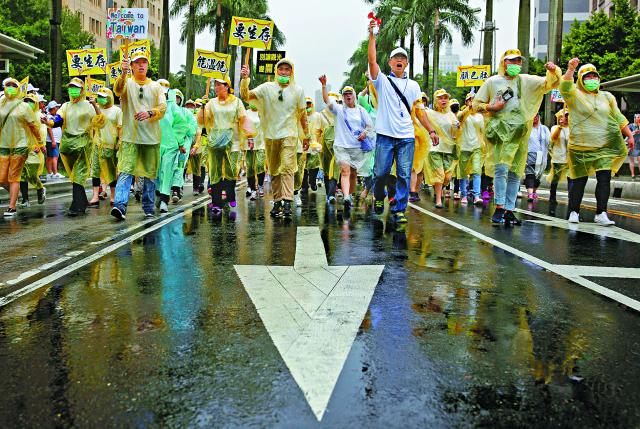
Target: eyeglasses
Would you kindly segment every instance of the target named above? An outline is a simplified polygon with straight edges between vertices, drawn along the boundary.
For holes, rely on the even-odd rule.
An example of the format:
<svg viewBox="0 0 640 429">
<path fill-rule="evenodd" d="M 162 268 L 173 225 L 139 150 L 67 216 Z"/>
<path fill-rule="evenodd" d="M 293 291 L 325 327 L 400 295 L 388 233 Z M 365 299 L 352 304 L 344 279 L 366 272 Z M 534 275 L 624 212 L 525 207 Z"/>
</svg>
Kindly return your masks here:
<svg viewBox="0 0 640 429">
<path fill-rule="evenodd" d="M 139 99 L 142 100 L 144 96 L 143 92 L 143 88 L 141 86 L 139 89 Z"/>
<path fill-rule="evenodd" d="M 278 99 L 279 101 L 283 101 L 283 89 L 280 89 L 278 95 Z"/>
</svg>

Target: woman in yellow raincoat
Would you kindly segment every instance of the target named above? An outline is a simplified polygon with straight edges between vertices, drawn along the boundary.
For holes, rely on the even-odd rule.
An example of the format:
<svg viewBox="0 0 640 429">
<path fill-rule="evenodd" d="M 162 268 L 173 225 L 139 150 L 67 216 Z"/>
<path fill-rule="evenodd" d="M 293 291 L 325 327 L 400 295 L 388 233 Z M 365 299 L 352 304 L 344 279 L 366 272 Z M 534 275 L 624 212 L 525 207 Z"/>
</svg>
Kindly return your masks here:
<svg viewBox="0 0 640 429">
<path fill-rule="evenodd" d="M 266 157 L 265 152 L 265 146 L 264 135 L 262 131 L 261 123 L 257 105 L 257 99 L 248 104 L 249 109 L 246 113 L 249 120 L 255 130 L 256 134 L 252 140 L 245 137 L 246 141 L 247 190 L 247 195 L 253 202 L 259 197 L 264 197 L 265 161 Z"/>
<path fill-rule="evenodd" d="M 205 186 L 205 181 L 207 165 L 207 135 L 206 128 L 199 126 L 190 151 L 189 163 L 193 176 L 193 192 L 194 196 L 197 196 L 204 192 Z M 202 100 L 198 98 L 193 103 L 195 107 L 193 111 L 197 121 L 197 116 L 202 106 Z"/>
<path fill-rule="evenodd" d="M 569 125 L 571 130 L 567 153 L 569 168 L 569 175 L 573 180 L 569 197 L 569 222 L 578 223 L 581 202 L 589 175 L 595 174 L 597 181 L 595 193 L 597 204 L 595 222 L 606 227 L 615 224 L 608 217 L 606 212 L 610 190 L 611 175 L 616 173 L 626 158 L 627 150 L 622 135 L 626 136 L 629 149 L 634 147 L 633 135 L 628 125 L 628 121 L 622 114 L 613 95 L 608 92 L 599 90 L 600 77 L 595 66 L 588 64 L 583 65 L 578 71 L 577 81 L 574 85 L 573 76 L 580 59 L 574 58 L 569 61 L 568 69 L 560 84 L 560 91 L 570 112 Z"/>
<path fill-rule="evenodd" d="M 224 190 L 227 196 L 227 202 L 231 208 L 236 207 L 235 186 L 239 170 L 240 153 L 240 136 L 244 132 L 249 139 L 256 134 L 247 118 L 245 108 L 241 100 L 233 95 L 229 79 L 215 79 L 214 86 L 216 97 L 208 101 L 201 109 L 198 116 L 198 124 L 207 128 L 208 140 L 208 160 L 212 202 L 210 207 L 214 214 L 220 214 L 222 210 L 222 191 Z"/>
<path fill-rule="evenodd" d="M 47 128 L 45 124 L 40 123 L 40 129 L 39 138 L 36 139 L 33 135 L 27 134 L 29 141 L 29 154 L 22 170 L 20 185 L 20 189 L 22 196 L 21 207 L 29 207 L 28 189 L 30 183 L 37 190 L 38 204 L 43 204 L 46 197 L 46 192 L 43 184 L 39 177 L 42 173 L 44 169 L 45 163 L 44 153 L 46 148 L 46 140 Z M 30 93 L 24 97 L 23 101 L 28 104 L 39 122 L 40 114 L 38 106 L 38 95 Z"/>
<path fill-rule="evenodd" d="M 309 126 L 311 134 L 311 141 L 309 150 L 307 152 L 307 159 L 305 165 L 302 187 L 301 191 L 303 194 L 308 192 L 309 188 L 315 192 L 317 189 L 317 175 L 320 168 L 320 160 L 321 144 L 318 138 L 317 131 L 321 126 L 321 114 L 315 110 L 315 105 L 313 101 L 310 97 L 306 97 L 306 106 Z"/>
<path fill-rule="evenodd" d="M 4 217 L 13 217 L 16 213 L 16 205 L 19 193 L 20 179 L 23 167 L 27 159 L 29 151 L 29 141 L 28 134 L 37 139 L 40 131 L 36 116 L 22 100 L 19 93 L 19 82 L 12 78 L 8 78 L 3 81 L 4 95 L 0 100 L 0 184 L 10 193 L 9 207 L 4 213 Z"/>
<path fill-rule="evenodd" d="M 537 76 L 520 73 L 524 58 L 516 48 L 505 52 L 500 59 L 498 74 L 488 78 L 480 88 L 473 102 L 473 108 L 485 115 L 485 137 L 493 154 L 495 165 L 494 187 L 496 208 L 492 218 L 493 224 L 520 225 L 521 221 L 513 214 L 521 179 L 524 173 L 528 151 L 528 142 L 534 118 L 546 93 L 558 86 L 561 75 L 561 69 L 551 62 L 546 63 L 546 77 Z"/>
<path fill-rule="evenodd" d="M 329 110 L 327 106 L 321 111 L 322 125 L 317 129 L 320 133 L 320 142 L 322 146 L 320 153 L 320 162 L 323 173 L 327 202 L 332 205 L 336 203 L 336 191 L 338 179 L 340 178 L 340 169 L 336 162 L 333 147 L 335 140 L 335 116 Z M 341 103 L 341 96 L 334 92 L 329 92 L 327 95 L 337 103 Z"/>
<path fill-rule="evenodd" d="M 89 207 L 99 207 L 99 189 L 100 183 L 106 183 L 110 188 L 110 201 L 112 206 L 115 198 L 115 188 L 117 181 L 117 154 L 118 144 L 122 131 L 122 112 L 120 108 L 114 105 L 114 97 L 112 92 L 109 88 L 101 87 L 97 94 L 97 102 L 100 107 L 102 113 L 105 117 L 105 127 L 95 130 L 93 138 L 94 145 L 92 157 L 91 175 L 92 179 L 93 195 L 89 203 Z"/>
<path fill-rule="evenodd" d="M 409 197 L 409 202 L 416 202 L 420 200 L 419 193 L 420 186 L 424 180 L 425 167 L 428 161 L 428 154 L 431 141 L 427 131 L 417 118 L 416 109 L 420 108 L 427 112 L 428 108 L 428 96 L 422 91 L 421 96 L 422 103 L 417 99 L 412 107 L 412 117 L 415 134 L 415 138 L 414 155 L 412 168 L 411 183 Z"/>
<path fill-rule="evenodd" d="M 452 174 L 455 168 L 456 148 L 456 140 L 458 136 L 460 124 L 457 118 L 451 111 L 449 105 L 450 95 L 443 89 L 437 89 L 434 94 L 434 109 L 426 112 L 430 123 L 431 123 L 439 139 L 439 143 L 435 144 L 431 141 L 425 169 L 426 177 L 428 183 L 434 186 L 435 194 L 435 208 L 442 208 L 442 194 L 443 187 L 447 185 L 451 179 Z"/>
<path fill-rule="evenodd" d="M 549 154 L 551 158 L 551 169 L 547 179 L 550 184 L 549 213 L 554 216 L 557 205 L 556 194 L 559 181 L 566 177 L 568 172 L 567 155 L 567 146 L 569 141 L 570 131 L 568 124 L 569 113 L 568 109 L 564 108 L 555 114 L 557 125 L 552 126 L 549 148 Z M 570 190 L 571 179 L 567 178 Z"/>
<path fill-rule="evenodd" d="M 92 147 L 91 133 L 95 130 L 105 126 L 105 117 L 101 112 L 95 100 L 87 101 L 85 96 L 84 83 L 80 78 L 72 78 L 69 84 L 68 89 L 70 101 L 63 104 L 58 112 L 59 120 L 53 123 L 53 127 L 62 127 L 63 133 L 60 145 L 60 155 L 70 179 L 73 183 L 72 201 L 68 211 L 68 216 L 76 216 L 85 213 L 88 203 L 84 187 L 90 174 Z"/>
<path fill-rule="evenodd" d="M 483 201 L 480 195 L 482 166 L 482 150 L 484 135 L 484 120 L 483 116 L 472 108 L 474 93 L 469 93 L 465 98 L 465 109 L 461 111 L 457 115 L 461 125 L 461 134 L 458 142 L 459 148 L 459 155 L 457 169 L 457 176 L 460 180 L 461 199 L 463 204 L 467 202 L 467 186 L 471 177 L 471 190 L 470 195 L 474 205 L 482 205 Z"/>
</svg>

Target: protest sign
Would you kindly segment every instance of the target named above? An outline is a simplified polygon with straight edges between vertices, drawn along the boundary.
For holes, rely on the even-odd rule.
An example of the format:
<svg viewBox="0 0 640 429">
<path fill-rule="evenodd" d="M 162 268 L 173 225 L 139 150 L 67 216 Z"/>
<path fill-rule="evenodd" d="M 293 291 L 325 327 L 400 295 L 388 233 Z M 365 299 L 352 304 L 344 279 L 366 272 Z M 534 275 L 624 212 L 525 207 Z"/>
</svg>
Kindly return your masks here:
<svg viewBox="0 0 640 429">
<path fill-rule="evenodd" d="M 228 75 L 230 66 L 230 55 L 201 49 L 196 49 L 194 56 L 194 60 L 192 70 L 192 74 L 213 78 L 223 78 Z"/>
<path fill-rule="evenodd" d="M 28 76 L 26 77 L 20 81 L 19 86 L 19 91 L 20 97 L 24 97 L 27 93 L 29 82 L 29 78 Z"/>
<path fill-rule="evenodd" d="M 150 40 L 140 40 L 139 41 L 133 42 L 128 44 L 128 47 L 125 47 L 125 45 L 120 46 L 120 50 L 121 58 L 127 57 L 127 54 L 124 52 L 127 52 L 129 57 L 134 55 L 137 51 L 143 51 L 146 55 L 146 56 L 150 63 L 151 55 Z"/>
<path fill-rule="evenodd" d="M 270 21 L 255 19 L 238 17 L 234 16 L 232 20 L 229 43 L 231 45 L 249 48 L 270 49 L 272 40 L 274 23 Z"/>
<path fill-rule="evenodd" d="M 256 66 L 256 73 L 259 74 L 271 75 L 275 73 L 275 66 L 280 60 L 286 56 L 286 51 L 259 51 Z"/>
<path fill-rule="evenodd" d="M 67 50 L 66 52 L 69 76 L 92 75 L 100 75 L 106 73 L 106 61 L 107 57 L 105 48 L 97 48 L 95 49 Z"/>
<path fill-rule="evenodd" d="M 101 80 L 93 79 L 89 76 L 85 79 L 85 92 L 88 97 L 97 97 L 97 93 L 101 87 L 106 86 L 106 82 Z"/>
<path fill-rule="evenodd" d="M 559 90 L 557 89 L 552 89 L 550 92 L 550 94 L 551 102 L 562 103 L 564 103 L 564 100 Z"/>
<path fill-rule="evenodd" d="M 146 39 L 148 32 L 148 26 L 149 10 L 146 8 L 108 8 L 107 13 L 106 34 L 108 39 Z"/>
<path fill-rule="evenodd" d="M 457 66 L 457 87 L 466 87 L 481 86 L 484 82 L 490 76 L 491 70 L 491 65 L 478 65 L 476 66 Z"/>
</svg>

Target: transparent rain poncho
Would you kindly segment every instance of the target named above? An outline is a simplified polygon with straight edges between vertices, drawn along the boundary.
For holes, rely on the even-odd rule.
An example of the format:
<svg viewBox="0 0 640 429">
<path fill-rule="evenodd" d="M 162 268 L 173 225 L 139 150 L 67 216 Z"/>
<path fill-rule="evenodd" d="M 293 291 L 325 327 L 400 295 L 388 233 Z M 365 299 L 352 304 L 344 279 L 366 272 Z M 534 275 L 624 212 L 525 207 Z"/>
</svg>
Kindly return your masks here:
<svg viewBox="0 0 640 429">
<path fill-rule="evenodd" d="M 36 118 L 27 104 L 23 102 L 20 96 L 11 97 L 5 92 L 5 96 L 0 99 L 0 149 L 11 150 L 19 148 L 28 148 L 28 143 L 30 138 L 34 138 L 40 134 L 40 128 Z M 14 79 L 10 79 L 15 83 L 18 82 Z"/>
<path fill-rule="evenodd" d="M 484 135 L 484 119 L 482 115 L 473 111 L 473 109 L 468 108 L 457 114 L 461 124 L 461 130 L 460 137 L 458 141 L 459 152 L 457 170 L 456 174 L 458 178 L 464 178 L 472 174 L 482 174 L 482 150 Z"/>
<path fill-rule="evenodd" d="M 427 116 L 439 139 L 439 143 L 436 147 L 429 138 L 430 145 L 424 172 L 426 179 L 429 184 L 440 183 L 447 183 L 456 166 L 457 152 L 457 145 L 456 141 L 458 137 L 460 124 L 456 116 L 448 106 L 444 109 L 440 110 L 435 102 L 436 110 L 427 110 Z M 434 96 L 434 100 L 438 97 Z"/>
<path fill-rule="evenodd" d="M 118 143 L 122 128 L 122 112 L 120 108 L 114 105 L 114 100 L 113 93 L 107 88 L 102 87 L 99 92 L 107 94 L 107 103 L 101 107 L 101 111 L 105 118 L 105 124 L 103 128 L 95 131 L 94 136 L 94 152 L 92 156 L 92 160 L 91 177 L 100 177 L 103 183 L 109 184 L 113 182 L 117 179 L 117 164 L 116 147 Z"/>
<path fill-rule="evenodd" d="M 592 92 L 587 91 L 583 84 L 583 76 L 590 72 L 597 72 L 593 65 L 585 65 L 580 68 L 576 84 L 571 80 L 563 80 L 560 84 L 560 91 L 570 112 L 569 121 L 570 134 L 567 152 L 570 177 L 574 179 L 591 175 L 600 170 L 610 170 L 615 174 L 624 162 L 627 155 L 627 149 L 621 131 L 628 124 L 628 120 L 621 113 L 614 97 L 611 93 L 599 90 Z"/>
<path fill-rule="evenodd" d="M 554 72 L 547 71 L 546 77 L 524 74 L 520 74 L 512 79 L 507 78 L 504 60 L 506 53 L 501 56 L 498 74 L 487 79 L 480 88 L 473 101 L 473 108 L 485 116 L 485 137 L 488 144 L 487 150 L 493 154 L 492 164 L 506 164 L 510 170 L 519 176 L 523 175 L 526 164 L 529 136 L 532 128 L 533 118 L 538 111 L 545 94 L 557 87 L 561 76 L 561 71 L 559 67 L 555 68 Z M 515 97 L 509 100 L 502 111 L 494 113 L 486 111 L 487 105 L 491 103 L 509 87 L 513 92 Z"/>
<path fill-rule="evenodd" d="M 250 109 L 245 112 L 249 121 L 250 120 L 255 131 L 255 136 L 253 137 L 254 143 L 253 149 L 249 150 L 246 140 L 249 138 L 245 135 L 246 158 L 247 176 L 251 177 L 265 172 L 265 159 L 266 161 L 264 136 L 261 125 L 260 117 L 258 112 Z"/>
<path fill-rule="evenodd" d="M 424 170 L 427 160 L 429 149 L 431 145 L 431 140 L 427 132 L 418 119 L 418 109 L 422 109 L 426 114 L 428 110 L 423 104 L 421 100 L 416 100 L 413 105 L 411 114 L 414 127 L 415 137 L 414 153 L 412 169 L 415 173 L 420 173 Z"/>
<path fill-rule="evenodd" d="M 27 132 L 29 152 L 21 174 L 21 181 L 26 181 L 37 189 L 41 189 L 44 187 L 39 177 L 43 173 L 45 164 L 44 150 L 46 146 L 45 140 L 47 131 L 46 125 L 40 124 L 38 137 Z M 39 124 L 40 116 L 40 112 L 38 108 L 38 97 L 32 94 L 28 94 L 27 97 L 31 98 L 34 102 L 32 111 L 35 119 Z"/>
</svg>

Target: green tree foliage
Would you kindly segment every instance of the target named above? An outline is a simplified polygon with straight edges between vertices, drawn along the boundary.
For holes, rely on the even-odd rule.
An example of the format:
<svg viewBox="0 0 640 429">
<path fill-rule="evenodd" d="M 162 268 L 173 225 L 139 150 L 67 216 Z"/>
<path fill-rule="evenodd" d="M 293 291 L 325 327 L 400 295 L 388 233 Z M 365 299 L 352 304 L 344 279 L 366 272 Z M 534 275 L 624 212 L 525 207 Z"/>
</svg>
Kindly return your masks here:
<svg viewBox="0 0 640 429">
<path fill-rule="evenodd" d="M 38 56 L 38 61 L 28 60 L 14 60 L 10 62 L 10 75 L 18 79 L 28 76 L 33 85 L 40 88 L 41 93 L 48 95 L 50 73 L 49 15 L 48 0 L 21 0 L 18 8 L 15 1 L 9 0 L 0 0 L 0 31 L 4 34 L 43 50 L 45 54 Z M 93 45 L 95 41 L 94 35 L 82 30 L 78 16 L 65 9 L 62 16 L 62 39 L 63 51 L 69 49 L 77 49 L 87 45 Z M 62 61 L 63 75 L 68 81 L 68 73 L 66 61 Z"/>
<path fill-rule="evenodd" d="M 577 57 L 581 60 L 581 64 L 592 63 L 598 68 L 603 80 L 610 80 L 635 74 L 640 73 L 640 14 L 630 6 L 628 0 L 613 0 L 614 13 L 611 18 L 603 12 L 595 13 L 587 20 L 582 23 L 575 22 L 564 39 L 561 65 L 564 70 L 570 58 Z"/>
</svg>

